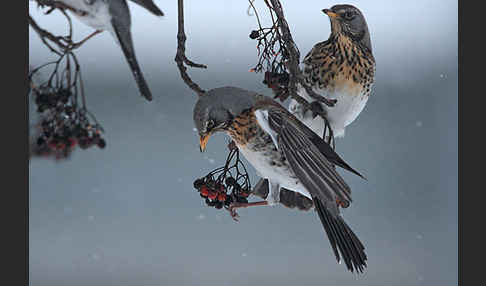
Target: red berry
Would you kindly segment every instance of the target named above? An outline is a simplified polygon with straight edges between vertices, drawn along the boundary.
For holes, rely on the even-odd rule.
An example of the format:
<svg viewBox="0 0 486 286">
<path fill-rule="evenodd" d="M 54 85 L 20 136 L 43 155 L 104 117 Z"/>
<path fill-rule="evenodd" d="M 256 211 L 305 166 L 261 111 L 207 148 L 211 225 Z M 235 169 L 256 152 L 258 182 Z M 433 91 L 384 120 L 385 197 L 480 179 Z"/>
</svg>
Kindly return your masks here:
<svg viewBox="0 0 486 286">
<path fill-rule="evenodd" d="M 226 194 L 222 193 L 221 192 L 218 196 L 218 201 L 223 202 L 226 200 Z"/>
<path fill-rule="evenodd" d="M 212 191 L 210 191 L 208 195 L 208 198 L 212 200 L 213 200 L 217 197 L 217 193 Z"/>
<path fill-rule="evenodd" d="M 209 190 L 206 186 L 202 186 L 200 192 L 203 196 L 207 197 L 209 192 Z"/>
</svg>

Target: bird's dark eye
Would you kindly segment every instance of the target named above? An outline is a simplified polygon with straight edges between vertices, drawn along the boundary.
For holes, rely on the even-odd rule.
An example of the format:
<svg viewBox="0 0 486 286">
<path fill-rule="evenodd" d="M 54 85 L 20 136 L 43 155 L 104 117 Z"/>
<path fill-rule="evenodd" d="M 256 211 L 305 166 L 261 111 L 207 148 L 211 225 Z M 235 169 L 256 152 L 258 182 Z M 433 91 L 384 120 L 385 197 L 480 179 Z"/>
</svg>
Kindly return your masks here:
<svg viewBox="0 0 486 286">
<path fill-rule="evenodd" d="M 214 121 L 210 119 L 211 120 L 208 120 L 206 125 L 206 129 L 208 129 L 208 130 L 214 127 Z"/>
<path fill-rule="evenodd" d="M 351 20 L 354 16 L 354 14 L 353 13 L 348 11 L 347 13 L 346 11 L 343 15 L 344 18 L 348 20 Z"/>
</svg>

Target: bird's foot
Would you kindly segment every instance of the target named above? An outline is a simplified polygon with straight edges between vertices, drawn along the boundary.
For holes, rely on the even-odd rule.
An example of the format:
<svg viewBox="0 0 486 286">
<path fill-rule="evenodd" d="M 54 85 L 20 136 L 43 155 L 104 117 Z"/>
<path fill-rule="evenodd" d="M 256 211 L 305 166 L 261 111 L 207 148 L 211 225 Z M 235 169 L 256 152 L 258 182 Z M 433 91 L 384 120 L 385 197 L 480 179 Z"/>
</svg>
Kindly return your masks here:
<svg viewBox="0 0 486 286">
<path fill-rule="evenodd" d="M 317 101 L 312 101 L 314 102 L 310 103 L 310 110 L 312 113 L 312 117 L 313 119 L 319 115 L 320 114 L 325 113 L 325 110 L 323 108 L 321 103 Z"/>
<path fill-rule="evenodd" d="M 233 204 L 235 203 L 231 204 L 230 205 L 227 210 L 229 211 L 230 215 L 234 221 L 238 222 L 239 220 L 238 221 L 239 216 L 237 212 L 236 213 L 236 209 L 239 208 Z"/>
<path fill-rule="evenodd" d="M 261 201 L 257 202 L 253 202 L 245 203 L 235 202 L 231 203 L 227 209 L 230 213 L 231 217 L 236 221 L 238 221 L 239 216 L 236 211 L 236 209 L 241 208 L 245 208 L 253 206 L 264 206 L 268 205 L 268 202 L 266 201 Z"/>
<path fill-rule="evenodd" d="M 236 144 L 232 139 L 228 144 L 227 146 L 230 152 L 231 151 L 236 150 L 237 148 Z"/>
<path fill-rule="evenodd" d="M 329 99 L 325 98 L 322 100 L 327 106 L 332 107 L 337 103 L 337 99 Z"/>
</svg>

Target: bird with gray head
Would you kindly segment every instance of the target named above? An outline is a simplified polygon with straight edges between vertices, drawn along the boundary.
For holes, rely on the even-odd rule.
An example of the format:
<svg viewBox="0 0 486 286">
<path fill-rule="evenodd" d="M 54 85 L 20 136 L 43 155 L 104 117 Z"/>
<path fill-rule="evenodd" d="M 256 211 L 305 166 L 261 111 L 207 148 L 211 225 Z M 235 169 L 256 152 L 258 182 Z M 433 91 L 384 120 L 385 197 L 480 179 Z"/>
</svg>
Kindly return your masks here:
<svg viewBox="0 0 486 286">
<path fill-rule="evenodd" d="M 330 125 L 335 137 L 340 137 L 344 136 L 346 126 L 353 122 L 364 108 L 371 93 L 371 88 L 374 82 L 375 68 L 375 61 L 372 51 L 370 36 L 365 18 L 359 9 L 351 5 L 343 4 L 321 10 L 330 17 L 331 27 L 331 33 L 328 40 L 316 44 L 306 56 L 303 61 L 302 66 L 305 82 L 319 95 L 331 99 L 336 99 L 337 103 L 331 108 L 310 97 L 301 85 L 297 91 L 300 95 L 325 112 Z M 325 129 L 324 120 L 320 117 L 315 117 L 313 112 L 304 110 L 301 104 L 292 99 L 289 105 L 289 111 L 303 122 L 316 133 L 322 135 Z"/>
<path fill-rule="evenodd" d="M 235 208 L 257 205 L 274 205 L 280 201 L 281 189 L 299 194 L 311 200 L 326 232 L 337 260 L 343 259 L 349 270 L 363 272 L 367 258 L 362 244 L 340 215 L 340 207 L 348 207 L 351 201 L 351 190 L 335 169 L 336 165 L 356 174 L 362 176 L 347 164 L 326 142 L 277 102 L 257 93 L 234 87 L 223 87 L 210 90 L 198 99 L 193 112 L 194 123 L 198 132 L 201 151 L 205 149 L 210 136 L 217 132 L 223 132 L 229 135 L 239 150 L 262 177 L 268 181 L 268 194 L 264 202 L 232 203 L 229 209 L 232 216 L 236 216 Z"/>
<path fill-rule="evenodd" d="M 121 48 L 137 83 L 141 95 L 148 100 L 152 100 L 152 94 L 147 84 L 137 61 L 131 34 L 131 20 L 130 11 L 126 0 L 59 0 L 80 20 L 87 25 L 99 31 L 108 30 Z M 154 4 L 152 0 L 131 0 L 148 10 L 155 15 L 160 16 L 164 15 L 162 11 Z"/>
</svg>

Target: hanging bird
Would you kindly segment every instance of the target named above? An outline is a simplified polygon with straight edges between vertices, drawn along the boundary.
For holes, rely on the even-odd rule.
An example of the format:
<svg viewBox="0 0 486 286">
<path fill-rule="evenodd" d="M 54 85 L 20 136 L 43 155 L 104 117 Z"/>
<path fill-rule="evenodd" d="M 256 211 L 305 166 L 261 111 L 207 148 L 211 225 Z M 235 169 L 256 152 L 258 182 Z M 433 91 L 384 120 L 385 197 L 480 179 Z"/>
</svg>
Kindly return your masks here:
<svg viewBox="0 0 486 286">
<path fill-rule="evenodd" d="M 336 5 L 328 9 L 321 10 L 329 16 L 331 24 L 331 34 L 328 40 L 316 44 L 306 56 L 303 61 L 303 74 L 306 82 L 317 94 L 330 99 L 337 99 L 337 103 L 332 108 L 317 102 L 307 94 L 304 88 L 300 86 L 297 93 L 310 102 L 314 102 L 319 105 L 326 114 L 335 137 L 342 137 L 345 133 L 345 127 L 354 121 L 364 108 L 370 95 L 375 73 L 375 60 L 373 56 L 370 36 L 365 18 L 359 9 L 351 5 Z M 305 111 L 299 103 L 292 99 L 288 110 L 315 132 L 322 136 L 325 129 L 324 120 L 320 117 L 315 117 L 311 111 Z"/>
<path fill-rule="evenodd" d="M 107 30 L 114 37 L 116 42 L 120 45 L 134 77 L 136 81 L 141 94 L 145 98 L 150 101 L 152 100 L 152 94 L 147 84 L 137 61 L 130 30 L 131 26 L 131 18 L 129 8 L 126 0 L 58 0 L 70 11 L 85 24 L 97 30 L 97 32 Z M 152 0 L 131 0 L 148 10 L 155 15 L 160 16 L 164 15 L 162 11 L 154 4 Z"/>
<path fill-rule="evenodd" d="M 216 132 L 224 132 L 229 135 L 239 150 L 263 178 L 268 180 L 268 195 L 264 202 L 234 203 L 229 207 L 233 217 L 237 216 L 234 210 L 240 207 L 248 207 L 254 205 L 274 205 L 280 202 L 281 188 L 297 193 L 312 201 L 329 239 L 337 260 L 343 259 L 349 270 L 363 272 L 367 258 L 362 244 L 340 215 L 339 207 L 348 207 L 351 201 L 351 190 L 334 168 L 335 164 L 360 176 L 358 172 L 353 169 L 320 137 L 277 102 L 267 97 L 243 89 L 232 87 L 224 87 L 210 90 L 198 99 L 193 112 L 194 123 L 199 134 L 201 151 L 205 150 L 209 137 Z"/>
</svg>

